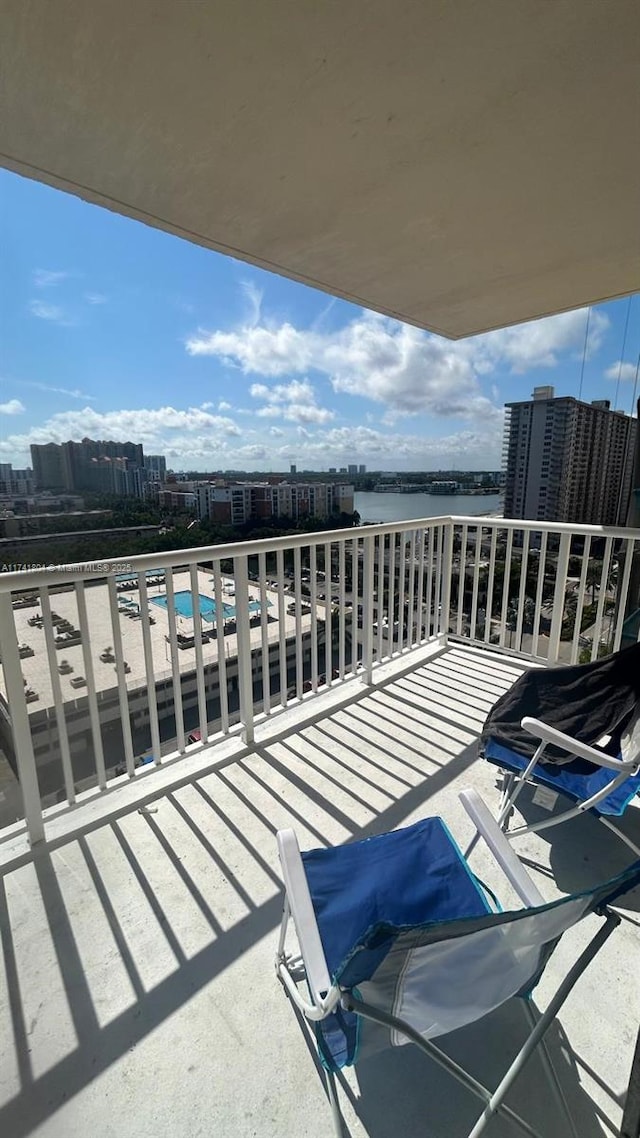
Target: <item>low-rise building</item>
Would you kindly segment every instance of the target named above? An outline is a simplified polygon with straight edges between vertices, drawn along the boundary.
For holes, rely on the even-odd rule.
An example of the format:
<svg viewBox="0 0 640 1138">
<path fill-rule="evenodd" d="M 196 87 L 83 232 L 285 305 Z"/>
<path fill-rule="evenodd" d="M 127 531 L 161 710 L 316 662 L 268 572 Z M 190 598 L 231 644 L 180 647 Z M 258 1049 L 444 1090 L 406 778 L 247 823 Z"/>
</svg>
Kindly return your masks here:
<svg viewBox="0 0 640 1138">
<path fill-rule="evenodd" d="M 253 518 L 261 519 L 273 517 L 289 518 L 295 521 L 304 518 L 328 518 L 344 513 L 352 513 L 354 508 L 353 485 L 313 482 L 306 483 L 281 481 L 277 483 L 266 482 L 219 482 L 199 484 L 194 490 L 197 496 L 199 517 L 226 524 L 241 525 Z"/>
</svg>

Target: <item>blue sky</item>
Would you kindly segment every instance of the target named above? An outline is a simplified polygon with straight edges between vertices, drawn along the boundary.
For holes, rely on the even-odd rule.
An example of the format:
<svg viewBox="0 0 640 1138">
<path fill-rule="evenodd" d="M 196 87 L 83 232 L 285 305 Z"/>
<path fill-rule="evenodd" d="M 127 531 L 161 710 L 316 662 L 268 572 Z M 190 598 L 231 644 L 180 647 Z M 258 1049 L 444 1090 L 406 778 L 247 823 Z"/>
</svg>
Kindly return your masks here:
<svg viewBox="0 0 640 1138">
<path fill-rule="evenodd" d="M 554 384 L 557 394 L 579 395 L 587 315 L 586 309 L 454 343 L 381 317 L 321 293 L 196 246 L 28 180 L 0 170 L 1 282 L 0 459 L 21 467 L 29 463 L 29 443 L 93 437 L 141 441 L 147 453 L 164 453 L 173 469 L 286 470 L 291 462 L 316 471 L 357 461 L 373 469 L 499 469 L 504 401 L 529 397 L 535 384 Z M 640 345 L 640 295 L 592 308 L 581 397 L 608 398 L 629 412 Z"/>
</svg>

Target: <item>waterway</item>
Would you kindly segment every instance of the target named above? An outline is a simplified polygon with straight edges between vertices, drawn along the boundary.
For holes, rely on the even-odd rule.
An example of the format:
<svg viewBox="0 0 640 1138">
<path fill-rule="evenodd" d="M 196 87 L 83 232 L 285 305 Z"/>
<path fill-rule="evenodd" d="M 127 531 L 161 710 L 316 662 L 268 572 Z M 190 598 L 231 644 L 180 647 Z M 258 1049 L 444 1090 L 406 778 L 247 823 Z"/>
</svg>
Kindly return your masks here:
<svg viewBox="0 0 640 1138">
<path fill-rule="evenodd" d="M 354 508 L 360 515 L 362 522 L 385 522 L 400 521 L 450 515 L 501 515 L 502 500 L 499 494 L 481 495 L 456 494 L 452 495 L 436 495 L 421 493 L 408 494 L 388 493 L 356 492 L 354 496 Z"/>
</svg>

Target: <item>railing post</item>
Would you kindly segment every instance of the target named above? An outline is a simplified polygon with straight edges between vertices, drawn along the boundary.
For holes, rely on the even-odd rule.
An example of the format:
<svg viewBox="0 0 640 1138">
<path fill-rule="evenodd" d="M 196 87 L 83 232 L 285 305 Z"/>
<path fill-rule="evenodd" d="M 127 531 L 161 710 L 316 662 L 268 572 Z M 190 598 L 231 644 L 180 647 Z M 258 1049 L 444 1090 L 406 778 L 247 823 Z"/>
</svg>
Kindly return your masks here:
<svg viewBox="0 0 640 1138">
<path fill-rule="evenodd" d="M 448 639 L 450 602 L 451 594 L 451 580 L 453 560 L 453 544 L 454 526 L 453 519 L 449 518 L 443 526 L 443 539 L 444 543 L 443 556 L 441 562 L 441 581 L 436 584 L 435 596 L 441 596 L 441 609 L 439 625 L 439 631 L 446 645 Z"/>
<path fill-rule="evenodd" d="M 254 717 L 250 630 L 249 594 L 248 587 L 248 556 L 235 556 L 234 560 L 235 596 L 240 714 L 243 741 L 250 745 L 254 739 Z"/>
<path fill-rule="evenodd" d="M 553 611 L 549 641 L 548 663 L 556 662 L 558 657 L 565 603 L 566 583 L 569 563 L 571 534 L 567 532 L 562 532 L 560 542 L 557 564 L 553 603 Z"/>
<path fill-rule="evenodd" d="M 32 845 L 43 840 L 45 835 L 37 773 L 19 652 L 10 592 L 0 593 L 0 642 L 2 646 L 2 661 L 12 733 L 15 759 L 22 796 L 24 812 L 29 838 Z"/>
<path fill-rule="evenodd" d="M 373 591 L 375 540 L 373 536 L 367 534 L 363 540 L 363 683 L 372 684 L 374 599 Z M 377 608 L 379 613 L 380 604 L 378 603 Z M 357 634 L 357 618 L 356 620 L 356 636 Z"/>
</svg>

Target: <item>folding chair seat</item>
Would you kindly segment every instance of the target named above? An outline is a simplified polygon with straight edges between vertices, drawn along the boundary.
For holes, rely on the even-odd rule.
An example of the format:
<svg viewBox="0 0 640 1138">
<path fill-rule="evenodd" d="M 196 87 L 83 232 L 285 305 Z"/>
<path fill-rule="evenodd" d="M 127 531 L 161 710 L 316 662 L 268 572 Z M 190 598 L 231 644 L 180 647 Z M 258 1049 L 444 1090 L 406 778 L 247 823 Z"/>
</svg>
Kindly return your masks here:
<svg viewBox="0 0 640 1138">
<path fill-rule="evenodd" d="M 504 1114 L 528 1136 L 538 1132 L 504 1103 L 504 1096 L 526 1060 L 532 1054 L 578 978 L 620 920 L 607 905 L 640 881 L 640 860 L 616 878 L 596 888 L 546 904 L 481 799 L 475 791 L 463 791 L 460 800 L 525 906 L 513 912 L 495 911 L 441 818 L 429 818 L 403 829 L 331 849 L 317 849 L 301 854 L 293 830 L 279 831 L 278 843 L 285 887 L 285 904 L 276 961 L 277 973 L 295 1006 L 314 1024 L 338 1136 L 343 1133 L 333 1074 L 342 1067 L 358 1062 L 381 1047 L 415 1043 L 484 1102 L 484 1109 L 468 1138 L 477 1138 L 497 1110 Z M 563 933 L 592 911 L 604 915 L 604 923 L 570 969 L 538 1022 L 529 1008 L 532 1031 L 495 1092 L 489 1091 L 431 1041 L 479 1019 L 515 996 L 528 997 L 542 975 L 550 955 Z M 285 950 L 290 916 L 294 922 L 300 953 Z M 542 1057 L 556 1095 L 564 1102 L 548 1056 L 543 1048 Z M 302 995 L 299 985 L 305 981 L 309 995 Z"/>
<path fill-rule="evenodd" d="M 640 848 L 610 820 L 621 815 L 640 790 L 640 644 L 590 664 L 528 671 L 493 705 L 480 738 L 480 755 L 504 772 L 503 794 L 498 817 L 501 826 L 511 836 L 543 830 L 589 810 L 640 857 Z M 570 799 L 575 805 L 540 822 L 508 829 L 516 800 L 527 782 L 545 786 Z"/>
</svg>

